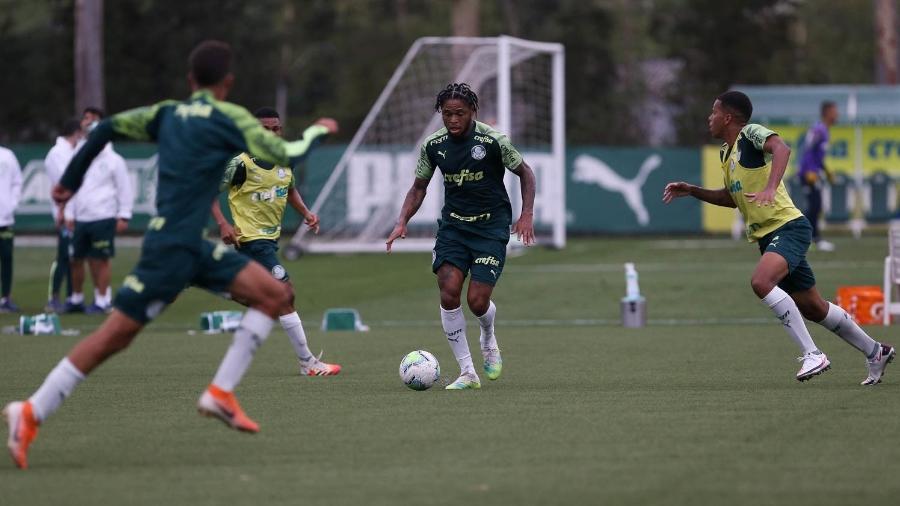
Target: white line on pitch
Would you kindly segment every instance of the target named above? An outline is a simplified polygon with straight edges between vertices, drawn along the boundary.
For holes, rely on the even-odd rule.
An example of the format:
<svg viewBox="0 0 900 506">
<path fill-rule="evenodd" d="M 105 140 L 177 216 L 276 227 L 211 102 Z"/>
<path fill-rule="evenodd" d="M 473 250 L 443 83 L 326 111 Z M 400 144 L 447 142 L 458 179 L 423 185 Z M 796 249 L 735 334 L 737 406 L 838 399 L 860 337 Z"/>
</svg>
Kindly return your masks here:
<svg viewBox="0 0 900 506">
<path fill-rule="evenodd" d="M 718 270 L 752 271 L 754 266 L 753 262 L 705 262 L 701 263 L 637 263 L 637 267 L 640 272 L 708 272 Z M 623 272 L 624 263 L 597 263 L 595 264 L 554 264 L 518 266 L 512 265 L 504 269 L 504 273 L 560 273 Z M 853 261 L 849 262 L 835 261 L 819 261 L 812 265 L 813 270 L 842 270 L 875 269 L 883 266 L 883 262 L 877 261 Z"/>
</svg>

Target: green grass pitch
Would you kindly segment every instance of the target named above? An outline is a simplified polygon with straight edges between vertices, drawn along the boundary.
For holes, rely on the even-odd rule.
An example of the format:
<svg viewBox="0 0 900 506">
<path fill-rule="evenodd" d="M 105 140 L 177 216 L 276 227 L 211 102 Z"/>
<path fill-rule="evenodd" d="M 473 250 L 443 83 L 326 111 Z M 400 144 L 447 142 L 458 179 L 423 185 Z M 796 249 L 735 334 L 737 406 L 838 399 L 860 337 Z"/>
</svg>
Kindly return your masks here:
<svg viewBox="0 0 900 506">
<path fill-rule="evenodd" d="M 191 335 L 201 311 L 237 307 L 198 290 L 189 290 L 137 339 L 132 348 L 97 370 L 43 427 L 31 453 L 31 469 L 21 473 L 4 457 L 0 462 L 1 505 L 110 504 L 146 505 L 407 504 L 665 504 L 670 505 L 891 504 L 900 490 L 900 364 L 894 364 L 878 388 L 859 387 L 866 373 L 862 356 L 816 324 L 810 330 L 834 363 L 832 370 L 802 385 L 794 380 L 796 348 L 749 288 L 749 274 L 758 255 L 754 245 L 721 239 L 573 239 L 565 251 L 534 250 L 509 260 L 496 294 L 499 339 L 504 353 L 504 377 L 474 392 L 408 391 L 396 373 L 403 354 L 419 347 L 433 352 L 442 364 L 442 381 L 453 380 L 458 369 L 439 326 L 437 290 L 427 254 L 313 256 L 288 264 L 313 350 L 346 367 L 336 378 L 301 378 L 283 330 L 275 329 L 237 392 L 248 414 L 263 426 L 260 435 L 239 434 L 195 414 L 195 400 L 209 381 L 231 338 L 227 335 Z M 29 395 L 78 337 L 29 336 L 0 334 L 0 403 Z M 822 293 L 830 299 L 839 284 L 880 284 L 886 239 L 871 237 L 857 241 L 838 237 L 836 254 L 810 253 Z M 51 248 L 18 248 L 13 297 L 31 313 L 39 312 L 45 296 Z M 638 330 L 617 327 L 625 261 L 635 261 L 648 303 L 650 325 Z M 373 330 L 367 333 L 324 333 L 317 327 L 327 307 L 356 307 Z M 117 284 L 135 261 L 136 250 L 121 247 L 113 278 Z M 63 315 L 63 326 L 89 331 L 100 319 Z M 898 328 L 868 327 L 876 338 L 900 344 Z M 470 343 L 479 365 L 475 319 L 468 313 Z M 14 325 L 16 318 L 0 314 L 0 326 Z"/>
</svg>

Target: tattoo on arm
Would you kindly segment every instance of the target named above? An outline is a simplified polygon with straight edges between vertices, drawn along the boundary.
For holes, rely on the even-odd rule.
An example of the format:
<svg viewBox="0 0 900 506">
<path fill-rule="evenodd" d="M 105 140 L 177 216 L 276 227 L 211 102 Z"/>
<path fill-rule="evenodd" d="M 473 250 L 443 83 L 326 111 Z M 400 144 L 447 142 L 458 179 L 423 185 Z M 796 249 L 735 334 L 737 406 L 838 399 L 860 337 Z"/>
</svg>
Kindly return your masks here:
<svg viewBox="0 0 900 506">
<path fill-rule="evenodd" d="M 407 194 L 400 212 L 399 222 L 407 223 L 420 207 L 425 197 L 429 180 L 416 177 L 412 186 Z"/>
<path fill-rule="evenodd" d="M 536 191 L 536 179 L 533 170 L 524 161 L 511 172 L 520 178 L 522 202 L 522 213 L 533 213 L 533 208 Z"/>
</svg>

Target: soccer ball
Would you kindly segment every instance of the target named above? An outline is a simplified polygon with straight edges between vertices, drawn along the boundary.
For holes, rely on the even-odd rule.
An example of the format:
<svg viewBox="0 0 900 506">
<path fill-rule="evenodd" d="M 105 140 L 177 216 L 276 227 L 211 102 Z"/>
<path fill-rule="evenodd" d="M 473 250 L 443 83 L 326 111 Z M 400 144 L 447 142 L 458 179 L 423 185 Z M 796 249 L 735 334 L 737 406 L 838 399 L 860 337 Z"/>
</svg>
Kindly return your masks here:
<svg viewBox="0 0 900 506">
<path fill-rule="evenodd" d="M 440 368 L 437 359 L 429 352 L 422 350 L 417 350 L 406 355 L 401 362 L 399 370 L 400 377 L 405 385 L 414 390 L 426 390 L 432 386 L 439 379 L 440 373 Z"/>
</svg>

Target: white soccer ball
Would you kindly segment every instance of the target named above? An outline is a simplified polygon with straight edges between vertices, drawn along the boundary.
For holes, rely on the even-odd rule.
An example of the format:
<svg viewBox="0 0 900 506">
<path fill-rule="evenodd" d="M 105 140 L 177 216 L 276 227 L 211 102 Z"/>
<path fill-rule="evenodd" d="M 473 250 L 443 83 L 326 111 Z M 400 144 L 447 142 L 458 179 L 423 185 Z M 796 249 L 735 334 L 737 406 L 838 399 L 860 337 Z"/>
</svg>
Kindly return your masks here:
<svg viewBox="0 0 900 506">
<path fill-rule="evenodd" d="M 416 350 L 406 355 L 401 362 L 399 372 L 401 379 L 405 385 L 414 390 L 426 390 L 436 383 L 440 375 L 440 368 L 437 359 L 429 352 L 422 350 Z"/>
</svg>

